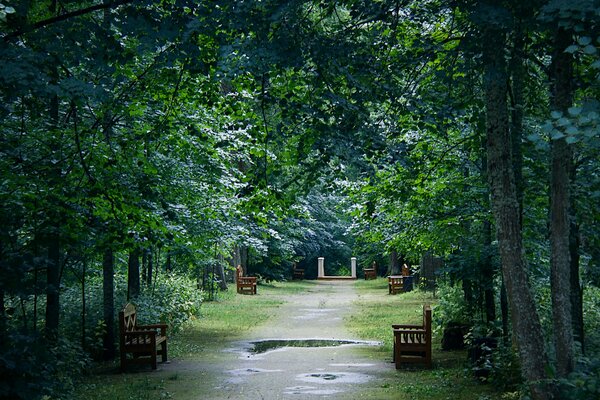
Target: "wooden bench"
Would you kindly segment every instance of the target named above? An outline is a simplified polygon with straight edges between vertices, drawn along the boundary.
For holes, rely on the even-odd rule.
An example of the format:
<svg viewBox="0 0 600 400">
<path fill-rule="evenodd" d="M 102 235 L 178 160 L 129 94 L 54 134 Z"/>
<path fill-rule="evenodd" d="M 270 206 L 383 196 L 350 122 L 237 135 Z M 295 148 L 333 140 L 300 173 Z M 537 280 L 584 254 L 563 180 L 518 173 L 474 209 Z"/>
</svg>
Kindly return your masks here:
<svg viewBox="0 0 600 400">
<path fill-rule="evenodd" d="M 410 271 L 409 267 L 405 264 L 403 264 L 402 267 L 402 276 L 410 276 Z"/>
<path fill-rule="evenodd" d="M 137 315 L 135 305 L 128 303 L 119 313 L 120 335 L 120 357 L 121 371 L 124 371 L 127 366 L 131 364 L 150 364 L 154 371 L 157 367 L 157 355 L 160 354 L 163 362 L 167 362 L 167 347 L 166 324 L 137 325 Z M 133 358 L 128 358 L 129 354 Z"/>
<path fill-rule="evenodd" d="M 372 279 L 376 279 L 377 276 L 376 271 L 376 264 L 374 261 L 372 265 L 370 268 L 365 268 L 363 269 L 364 275 L 364 279 L 367 280 Z"/>
<path fill-rule="evenodd" d="M 241 266 L 242 265 L 238 265 L 236 269 L 236 279 L 237 293 L 243 294 L 247 293 L 248 294 L 257 294 L 257 277 L 248 277 L 243 275 L 243 270 Z"/>
<path fill-rule="evenodd" d="M 297 280 L 295 279 L 302 280 L 304 279 L 304 269 L 301 269 L 297 268 L 297 263 L 294 262 L 293 264 L 292 271 L 292 279 Z"/>
<path fill-rule="evenodd" d="M 388 288 L 389 294 L 393 294 L 400 293 L 404 291 L 404 277 L 400 275 L 390 275 L 392 276 L 388 276 Z"/>
<path fill-rule="evenodd" d="M 364 278 L 365 280 L 376 279 L 376 273 L 375 269 L 371 268 L 365 268 L 363 269 L 364 273 Z"/>
<path fill-rule="evenodd" d="M 432 313 L 430 305 L 423 305 L 423 321 L 421 325 L 392 325 L 394 337 L 393 348 L 393 360 L 397 369 L 399 369 L 401 364 L 406 363 L 423 363 L 428 368 L 432 367 L 431 350 L 432 330 L 431 323 Z"/>
</svg>

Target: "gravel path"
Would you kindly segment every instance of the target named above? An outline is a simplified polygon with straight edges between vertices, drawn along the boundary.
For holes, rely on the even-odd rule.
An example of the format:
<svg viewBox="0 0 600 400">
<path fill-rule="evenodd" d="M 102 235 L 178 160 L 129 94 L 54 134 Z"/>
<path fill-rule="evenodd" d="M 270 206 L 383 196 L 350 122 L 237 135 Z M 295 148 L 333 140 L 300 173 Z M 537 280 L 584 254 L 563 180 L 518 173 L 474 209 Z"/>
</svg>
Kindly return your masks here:
<svg viewBox="0 0 600 400">
<path fill-rule="evenodd" d="M 277 315 L 266 324 L 250 332 L 248 341 L 233 343 L 231 348 L 225 350 L 228 355 L 204 371 L 205 383 L 211 382 L 216 375 L 220 379 L 214 383 L 208 398 L 213 399 L 313 399 L 319 398 L 346 399 L 355 399 L 357 390 L 377 383 L 378 375 L 390 372 L 391 365 L 383 360 L 369 360 L 357 350 L 361 347 L 378 344 L 367 343 L 322 347 L 282 347 L 259 354 L 252 353 L 253 343 L 275 340 L 310 339 L 335 340 L 359 340 L 348 332 L 343 323 L 344 316 L 352 312 L 353 303 L 358 297 L 351 281 L 319 281 L 307 292 L 290 296 L 287 303 L 280 307 Z"/>
</svg>

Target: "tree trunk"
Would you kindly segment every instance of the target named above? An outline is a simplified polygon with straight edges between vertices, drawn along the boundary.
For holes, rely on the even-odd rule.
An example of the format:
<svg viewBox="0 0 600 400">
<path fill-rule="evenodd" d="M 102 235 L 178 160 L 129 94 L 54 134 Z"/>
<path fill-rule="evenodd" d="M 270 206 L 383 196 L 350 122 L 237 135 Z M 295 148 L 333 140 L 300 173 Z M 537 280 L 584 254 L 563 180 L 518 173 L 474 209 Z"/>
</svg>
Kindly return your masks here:
<svg viewBox="0 0 600 400">
<path fill-rule="evenodd" d="M 583 307 L 583 290 L 580 284 L 579 271 L 579 248 L 580 244 L 579 239 L 579 228 L 577 223 L 573 220 L 571 223 L 570 236 L 570 248 L 571 260 L 570 264 L 571 268 L 570 280 L 571 292 L 571 311 L 574 341 L 580 344 L 582 353 L 585 354 L 585 339 L 584 330 Z"/>
<path fill-rule="evenodd" d="M 116 351 L 115 348 L 115 330 L 114 317 L 115 313 L 114 302 L 114 257 L 112 249 L 108 248 L 104 251 L 103 260 L 103 315 L 105 326 L 105 330 L 103 340 L 103 355 L 105 360 L 111 360 L 115 358 Z"/>
<path fill-rule="evenodd" d="M 219 288 L 223 291 L 228 289 L 228 288 L 225 275 L 224 267 L 225 261 L 222 255 L 217 256 L 218 263 L 217 261 L 215 272 L 218 279 Z"/>
<path fill-rule="evenodd" d="M 486 321 L 491 322 L 496 320 L 495 290 L 494 289 L 494 278 L 495 272 L 492 263 L 492 256 L 491 252 L 492 246 L 492 240 L 491 223 L 488 221 L 484 221 L 483 226 L 483 232 L 485 255 L 483 261 L 483 272 L 482 270 L 484 289 L 484 297 Z"/>
<path fill-rule="evenodd" d="M 148 283 L 147 282 L 147 273 L 148 257 L 148 253 L 149 253 L 148 249 L 143 249 L 142 254 L 141 278 L 141 279 L 144 284 Z"/>
<path fill-rule="evenodd" d="M 506 63 L 504 57 L 505 40 L 503 31 L 487 28 L 483 36 L 484 50 L 484 83 L 486 114 L 487 148 L 487 167 L 491 192 L 491 204 L 496 221 L 497 235 L 504 279 L 506 286 L 515 341 L 518 347 L 523 374 L 528 384 L 534 399 L 539 400 L 552 398 L 553 389 L 547 384 L 548 361 L 544 346 L 541 325 L 530 289 L 526 270 L 520 221 L 520 213 L 511 155 L 512 147 L 510 138 L 507 103 L 508 88 L 507 84 Z"/>
<path fill-rule="evenodd" d="M 570 196 L 569 191 L 570 180 L 569 176 L 572 165 L 572 157 L 571 150 L 564 137 L 551 141 L 550 219 L 551 267 L 551 276 L 554 341 L 556 354 L 556 369 L 558 377 L 565 377 L 574 369 L 573 334 L 571 312 L 571 267 L 569 239 L 570 226 L 569 215 Z M 551 71 L 552 96 L 551 105 L 553 110 L 565 113 L 572 104 L 572 55 L 564 51 L 571 43 L 571 37 L 564 29 L 559 28 L 555 38 L 553 60 Z"/>
<path fill-rule="evenodd" d="M 147 278 L 146 283 L 148 288 L 149 287 L 151 286 L 153 282 L 153 266 L 154 262 L 153 257 L 153 252 L 152 248 L 148 251 L 147 256 Z"/>
<path fill-rule="evenodd" d="M 398 259 L 398 255 L 396 250 L 392 250 L 390 253 L 390 264 L 389 275 L 398 275 L 401 273 L 399 260 Z"/>
<path fill-rule="evenodd" d="M 172 270 L 172 258 L 170 250 L 169 252 L 168 250 L 167 255 L 166 265 L 165 268 L 166 272 L 171 272 Z"/>
<path fill-rule="evenodd" d="M 136 248 L 129 252 L 128 265 L 128 292 L 127 298 L 128 300 L 138 298 L 140 291 L 140 250 Z"/>
</svg>

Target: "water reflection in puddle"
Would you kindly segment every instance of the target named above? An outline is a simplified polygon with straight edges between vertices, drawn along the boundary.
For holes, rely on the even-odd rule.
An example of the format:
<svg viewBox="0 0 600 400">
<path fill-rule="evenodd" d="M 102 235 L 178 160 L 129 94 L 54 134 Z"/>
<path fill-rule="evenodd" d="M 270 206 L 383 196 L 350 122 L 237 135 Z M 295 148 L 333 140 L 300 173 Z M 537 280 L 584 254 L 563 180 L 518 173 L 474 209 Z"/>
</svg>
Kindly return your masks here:
<svg viewBox="0 0 600 400">
<path fill-rule="evenodd" d="M 342 392 L 341 390 L 335 389 L 324 389 L 311 386 L 296 386 L 294 387 L 289 387 L 285 389 L 284 394 L 287 395 L 318 395 L 322 396 L 331 395 Z"/>
<path fill-rule="evenodd" d="M 327 383 L 335 383 L 346 384 L 344 383 L 360 384 L 369 381 L 370 376 L 365 374 L 360 373 L 348 372 L 319 372 L 315 373 L 310 373 L 298 375 L 296 379 L 304 382 L 311 383 L 318 383 L 322 384 Z"/>
<path fill-rule="evenodd" d="M 374 342 L 354 340 L 343 340 L 321 339 L 272 339 L 268 340 L 263 340 L 250 342 L 251 347 L 250 352 L 253 354 L 259 354 L 278 349 L 288 347 L 302 347 L 306 348 L 323 347 L 335 347 L 345 345 L 379 345 L 379 342 Z"/>
</svg>

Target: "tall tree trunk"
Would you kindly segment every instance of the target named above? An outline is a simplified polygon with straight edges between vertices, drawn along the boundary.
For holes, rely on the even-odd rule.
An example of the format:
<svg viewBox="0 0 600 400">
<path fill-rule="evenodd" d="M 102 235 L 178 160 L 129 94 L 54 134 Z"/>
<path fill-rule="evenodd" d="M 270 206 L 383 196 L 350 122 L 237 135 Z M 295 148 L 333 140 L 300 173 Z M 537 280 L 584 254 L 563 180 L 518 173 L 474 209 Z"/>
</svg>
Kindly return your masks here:
<svg viewBox="0 0 600 400">
<path fill-rule="evenodd" d="M 574 340 L 580 344 L 582 353 L 585 354 L 585 339 L 584 330 L 583 307 L 583 288 L 581 287 L 579 275 L 579 248 L 580 244 L 579 237 L 579 228 L 574 218 L 571 222 L 570 237 L 570 253 L 571 257 L 570 268 L 571 272 L 570 276 L 571 296 L 572 318 L 573 334 Z"/>
<path fill-rule="evenodd" d="M 137 298 L 140 293 L 140 251 L 137 247 L 129 252 L 128 263 L 128 285 L 127 298 L 128 300 Z"/>
<path fill-rule="evenodd" d="M 0 278 L 0 336 L 5 337 L 7 319 L 6 317 L 5 294 L 4 283 Z M 4 251 L 4 242 L 1 240 L 5 237 L 3 235 L 0 239 L 0 258 L 7 261 L 7 257 Z M 0 273 L 0 277 L 5 275 Z"/>
<path fill-rule="evenodd" d="M 167 254 L 166 266 L 165 267 L 166 272 L 171 272 L 172 270 L 172 256 L 170 251 L 168 251 Z"/>
<path fill-rule="evenodd" d="M 82 263 L 81 289 L 81 300 L 82 304 L 81 311 L 81 345 L 84 350 L 86 347 L 86 279 L 87 265 L 87 261 L 85 258 Z"/>
<path fill-rule="evenodd" d="M 112 249 L 108 248 L 104 250 L 103 261 L 103 315 L 105 326 L 105 331 L 103 339 L 103 355 L 105 360 L 111 360 L 115 358 L 116 351 L 115 348 L 115 328 L 114 317 L 115 313 L 114 300 L 114 255 Z"/>
<path fill-rule="evenodd" d="M 570 200 L 569 187 L 570 181 L 569 176 L 572 165 L 572 156 L 570 147 L 564 137 L 551 141 L 551 144 L 550 222 L 551 262 L 551 277 L 554 342 L 556 355 L 556 370 L 559 377 L 566 377 L 574 368 L 573 334 L 571 312 L 571 267 L 569 237 L 570 228 L 569 213 Z M 572 55 L 564 51 L 571 43 L 571 37 L 564 29 L 559 28 L 555 37 L 553 60 L 551 71 L 552 96 L 551 105 L 553 111 L 559 111 L 565 113 L 572 104 Z"/>
<path fill-rule="evenodd" d="M 391 250 L 390 255 L 390 262 L 389 275 L 398 275 L 401 273 L 399 260 L 398 258 L 398 254 L 396 250 Z"/>
<path fill-rule="evenodd" d="M 539 400 L 553 398 L 553 389 L 547 383 L 548 360 L 544 346 L 541 325 L 530 288 L 526 271 L 520 221 L 520 213 L 511 155 L 512 148 L 509 129 L 507 102 L 508 89 L 507 84 L 506 62 L 504 58 L 505 38 L 503 31 L 487 27 L 483 35 L 484 51 L 484 81 L 487 141 L 487 159 L 492 208 L 496 221 L 497 233 L 504 280 L 506 285 L 515 341 L 518 347 L 523 374 L 528 384 L 534 399 Z"/>
<path fill-rule="evenodd" d="M 225 275 L 224 267 L 225 261 L 223 256 L 219 255 L 217 258 L 218 262 L 217 261 L 215 272 L 218 279 L 218 282 L 220 290 L 227 290 L 228 288 Z"/>
<path fill-rule="evenodd" d="M 484 221 L 483 226 L 483 234 L 485 253 L 483 261 L 483 271 L 482 271 L 484 287 L 484 298 L 486 321 L 491 322 L 496 320 L 495 290 L 494 289 L 494 279 L 495 271 L 492 262 L 492 255 L 491 251 L 492 247 L 492 234 L 491 223 L 488 221 Z"/>
<path fill-rule="evenodd" d="M 143 249 L 142 254 L 141 278 L 141 279 L 144 284 L 147 284 L 148 258 L 148 253 L 149 253 L 148 249 Z"/>
<path fill-rule="evenodd" d="M 153 250 L 154 249 L 150 248 L 147 254 L 147 279 L 146 281 L 147 287 L 151 287 L 151 286 L 153 282 L 154 263 L 153 254 Z"/>
<path fill-rule="evenodd" d="M 48 206 L 52 208 L 48 214 L 48 226 L 46 226 L 45 238 L 45 242 L 48 252 L 48 257 L 46 266 L 47 270 L 46 295 L 46 318 L 45 333 L 48 338 L 54 339 L 58 336 L 60 304 L 59 306 L 60 274 L 60 240 L 59 238 L 60 230 L 58 206 L 58 196 L 53 196 L 53 192 L 58 190 L 61 184 L 61 172 L 60 167 L 55 166 L 50 169 L 48 178 L 50 190 L 50 195 L 52 200 Z M 50 137 L 51 149 L 53 153 L 59 151 L 60 145 L 58 139 L 54 137 L 57 134 L 59 122 L 59 99 L 57 95 L 52 95 L 49 104 Z M 57 65 L 51 65 L 49 68 L 50 81 L 55 85 L 58 81 L 59 75 Z M 57 4 L 56 0 L 52 0 L 49 6 L 50 14 L 57 15 Z"/>
</svg>

